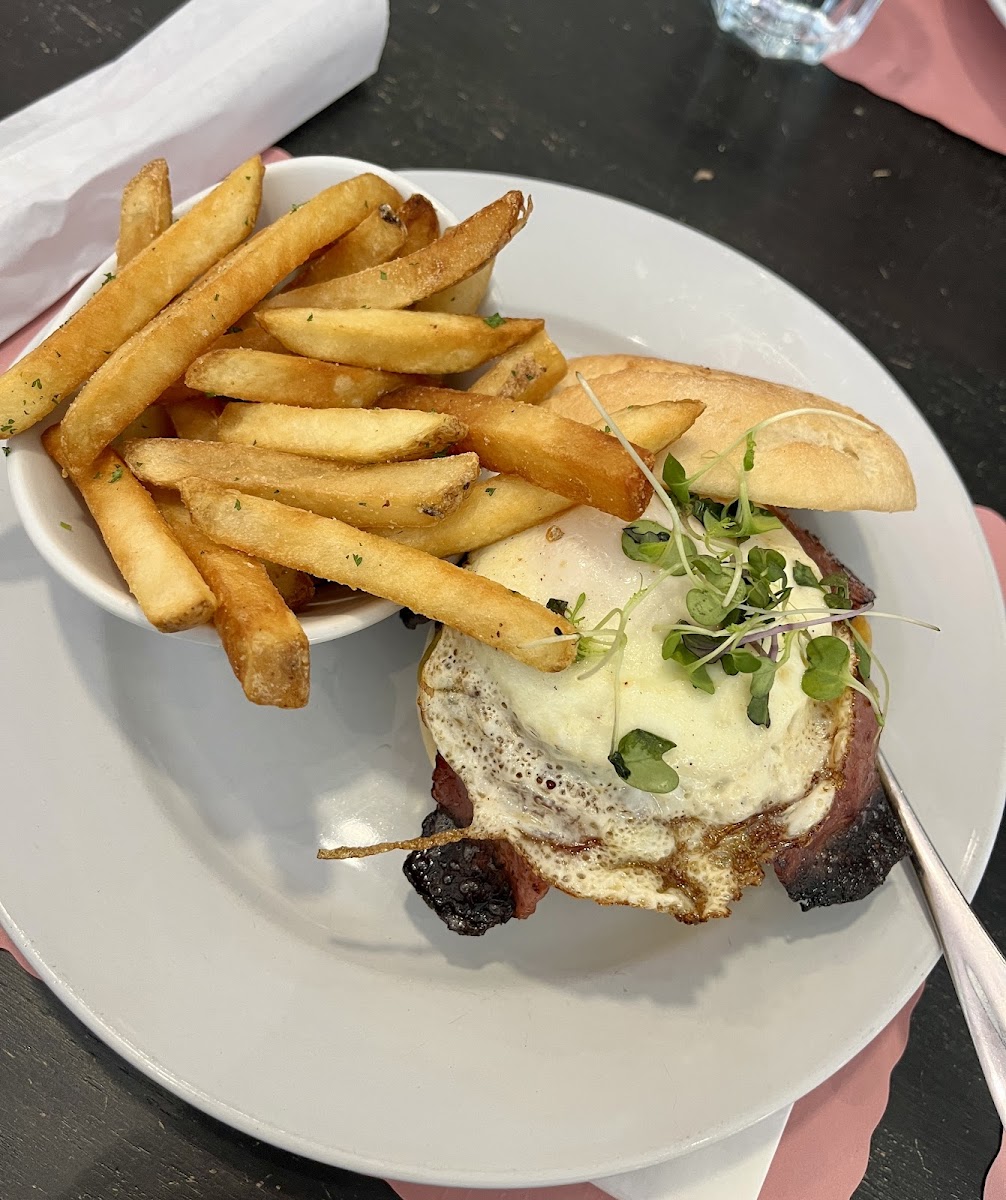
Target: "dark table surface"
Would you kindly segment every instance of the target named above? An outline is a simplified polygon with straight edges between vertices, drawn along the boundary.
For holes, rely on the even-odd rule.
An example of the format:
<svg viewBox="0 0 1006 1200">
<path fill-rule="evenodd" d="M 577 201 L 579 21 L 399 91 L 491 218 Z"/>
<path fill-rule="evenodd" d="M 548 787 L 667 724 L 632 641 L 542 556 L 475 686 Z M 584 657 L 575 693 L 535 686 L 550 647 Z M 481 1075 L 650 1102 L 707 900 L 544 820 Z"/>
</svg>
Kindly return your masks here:
<svg viewBox="0 0 1006 1200">
<path fill-rule="evenodd" d="M 391 33 L 378 75 L 284 139 L 292 154 L 341 153 L 385 163 L 484 169 L 543 177 L 610 193 L 676 218 L 747 253 L 794 283 L 842 322 L 887 366 L 934 426 L 976 501 L 1006 511 L 1006 347 L 1003 340 L 1006 185 L 1002 158 L 821 69 L 758 61 L 716 32 L 702 0 L 393 0 Z M 48 991 L 0 955 L 0 1200 L 141 1198 L 145 1200 L 256 1200 L 269 1193 L 304 1200 L 351 1200 L 392 1196 L 386 1184 L 314 1164 L 231 1131 L 148 1082 L 87 1032 Z M 856 1200 L 972 1200 L 997 1148 L 1000 1129 L 943 965 L 933 973 L 913 1021 L 911 1041 L 893 1076 L 890 1104 L 873 1140 L 869 1168 Z M 0 118 L 116 55 L 178 5 L 172 0 L 7 0 L 0 42 Z M 1006 842 L 1000 839 L 975 903 L 997 941 L 1006 943 Z"/>
</svg>

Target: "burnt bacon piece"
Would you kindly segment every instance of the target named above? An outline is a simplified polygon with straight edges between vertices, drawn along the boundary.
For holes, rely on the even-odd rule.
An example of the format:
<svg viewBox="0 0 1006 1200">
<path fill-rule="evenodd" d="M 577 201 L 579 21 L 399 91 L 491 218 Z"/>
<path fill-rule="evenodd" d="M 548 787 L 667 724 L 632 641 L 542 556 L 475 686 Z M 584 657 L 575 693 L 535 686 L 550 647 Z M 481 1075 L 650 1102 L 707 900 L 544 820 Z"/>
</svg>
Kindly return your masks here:
<svg viewBox="0 0 1006 1200">
<path fill-rule="evenodd" d="M 492 843 L 467 839 L 462 841 L 422 851 L 412 851 L 406 858 L 403 869 L 409 882 L 422 899 L 453 932 L 464 935 L 481 936 L 494 926 L 507 922 L 514 914 L 514 898 L 508 877 L 494 855 Z M 424 818 L 421 831 L 425 836 L 458 827 L 445 810 L 438 808 Z"/>
<path fill-rule="evenodd" d="M 904 832 L 883 791 L 875 765 L 876 747 L 879 729 L 870 703 L 858 692 L 853 697 L 852 729 L 844 767 L 844 778 L 828 814 L 803 842 L 782 851 L 772 863 L 777 876 L 789 895 L 804 910 L 862 899 L 884 882 L 891 869 L 909 852 Z M 810 533 L 795 525 L 784 511 L 774 510 L 823 575 L 844 571 L 850 582 L 850 601 L 856 607 L 872 602 L 875 594 Z"/>
<path fill-rule="evenodd" d="M 859 692 L 853 698 L 852 732 L 844 766 L 844 778 L 826 818 L 814 828 L 803 843 L 784 849 L 773 861 L 775 872 L 792 900 L 800 903 L 802 910 L 860 900 L 884 882 L 891 869 L 909 852 L 903 829 L 890 806 L 875 767 L 877 725 L 871 705 Z"/>
<path fill-rule="evenodd" d="M 408 854 L 403 867 L 407 879 L 423 900 L 452 931 L 464 935 L 479 936 L 514 917 L 523 918 L 531 915 L 548 887 L 508 843 L 466 838 L 460 842 Z M 432 793 L 438 807 L 424 819 L 422 830 L 424 836 L 450 829 L 467 827 L 473 819 L 473 807 L 465 785 L 446 761 L 438 754 L 435 762 Z"/>
</svg>

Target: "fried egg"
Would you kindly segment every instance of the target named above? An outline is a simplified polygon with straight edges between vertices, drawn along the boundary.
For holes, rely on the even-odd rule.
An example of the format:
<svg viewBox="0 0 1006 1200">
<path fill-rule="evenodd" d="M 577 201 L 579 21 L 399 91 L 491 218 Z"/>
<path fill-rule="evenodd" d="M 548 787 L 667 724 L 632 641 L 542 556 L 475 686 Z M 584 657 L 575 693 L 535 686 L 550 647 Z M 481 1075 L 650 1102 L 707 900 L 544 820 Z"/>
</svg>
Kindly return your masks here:
<svg viewBox="0 0 1006 1200">
<path fill-rule="evenodd" d="M 688 923 L 726 915 L 744 887 L 762 882 L 764 862 L 811 830 L 827 814 L 838 787 L 851 724 L 851 692 L 828 704 L 812 700 L 801 690 L 802 663 L 796 653 L 778 669 L 770 700 L 771 724 L 767 729 L 748 720 L 749 678 L 715 672 L 715 695 L 694 688 L 680 666 L 662 659 L 661 647 L 669 626 L 686 616 L 687 577 L 664 576 L 650 564 L 630 560 L 621 552 L 622 521 L 584 506 L 472 554 L 468 568 L 545 605 L 551 597 L 573 602 L 583 593 L 578 627 L 589 630 L 644 586 L 660 581 L 632 611 L 626 627 L 627 642 L 621 662 L 585 659 L 557 674 L 544 674 L 453 630 L 445 628 L 421 668 L 419 699 L 421 716 L 436 746 L 467 787 L 474 809 L 472 836 L 508 841 L 548 883 L 576 897 L 665 911 Z M 618 777 L 607 757 L 622 734 L 638 727 L 675 743 L 664 759 L 678 773 L 679 785 L 666 795 L 640 791 Z M 743 546 L 778 550 L 791 564 L 810 561 L 793 535 L 784 527 L 752 538 Z M 816 589 L 794 587 L 789 606 L 819 608 L 822 600 Z M 658 522 L 667 515 L 655 499 L 646 516 Z"/>
</svg>

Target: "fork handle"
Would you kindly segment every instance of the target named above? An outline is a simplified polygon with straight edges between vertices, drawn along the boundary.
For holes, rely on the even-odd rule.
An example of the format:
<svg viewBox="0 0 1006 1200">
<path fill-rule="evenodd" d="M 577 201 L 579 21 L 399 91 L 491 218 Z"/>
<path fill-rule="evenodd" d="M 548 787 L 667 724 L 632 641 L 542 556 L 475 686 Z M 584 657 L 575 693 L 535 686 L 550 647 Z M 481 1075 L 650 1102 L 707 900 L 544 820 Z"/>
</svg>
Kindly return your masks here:
<svg viewBox="0 0 1006 1200">
<path fill-rule="evenodd" d="M 994 1103 L 1002 1123 L 1006 1126 L 1006 961 L 966 901 L 919 821 L 884 756 L 878 753 L 878 769 L 887 794 L 902 824 L 911 847 L 916 871 L 929 904 L 931 915 Z"/>
</svg>

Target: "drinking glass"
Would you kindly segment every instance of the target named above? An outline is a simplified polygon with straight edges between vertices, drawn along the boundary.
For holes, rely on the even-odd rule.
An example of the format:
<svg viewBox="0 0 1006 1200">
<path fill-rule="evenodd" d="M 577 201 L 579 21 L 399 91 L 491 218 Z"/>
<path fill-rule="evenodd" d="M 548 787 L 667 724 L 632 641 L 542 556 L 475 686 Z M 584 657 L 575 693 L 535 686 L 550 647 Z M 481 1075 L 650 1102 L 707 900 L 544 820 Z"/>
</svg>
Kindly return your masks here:
<svg viewBox="0 0 1006 1200">
<path fill-rule="evenodd" d="M 881 0 L 710 0 L 718 23 L 723 30 L 733 33 L 763 57 L 799 60 L 809 64 L 817 64 L 825 56 L 848 48 L 858 39 L 880 5 Z"/>
</svg>

